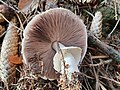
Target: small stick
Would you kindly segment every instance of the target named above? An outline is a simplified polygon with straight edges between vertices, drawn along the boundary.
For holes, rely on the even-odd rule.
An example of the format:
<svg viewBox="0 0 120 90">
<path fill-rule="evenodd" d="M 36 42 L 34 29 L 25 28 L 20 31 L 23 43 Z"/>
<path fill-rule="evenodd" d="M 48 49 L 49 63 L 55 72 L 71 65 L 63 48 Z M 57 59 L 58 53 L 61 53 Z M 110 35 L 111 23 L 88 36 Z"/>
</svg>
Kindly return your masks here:
<svg viewBox="0 0 120 90">
<path fill-rule="evenodd" d="M 108 63 L 112 62 L 112 59 L 105 61 L 101 61 L 100 63 L 94 64 L 88 64 L 91 66 L 99 66 L 104 64 L 108 64 Z"/>
<path fill-rule="evenodd" d="M 114 4 L 115 8 L 115 20 L 119 19 L 118 18 L 117 9 L 117 5 L 116 0 L 115 0 Z"/>
<path fill-rule="evenodd" d="M 16 6 L 17 9 L 16 9 L 13 7 L 4 2 L 5 1 L 0 0 L 0 2 L 11 8 L 13 10 L 17 12 L 18 13 L 21 11 L 17 10 L 18 8 Z"/>
<path fill-rule="evenodd" d="M 11 22 L 7 19 L 5 18 L 3 14 L 0 13 L 0 17 L 1 15 L 5 20 L 7 22 L 12 25 L 19 30 L 23 31 L 21 30 L 23 29 L 18 28 L 15 24 Z"/>
<path fill-rule="evenodd" d="M 96 46 L 97 47 L 103 51 L 103 53 L 107 53 L 105 54 L 110 55 L 108 56 L 112 58 L 112 59 L 117 61 L 120 62 L 120 52 L 119 52 L 110 46 L 106 44 L 105 43 L 100 41 L 100 40 L 90 33 L 88 33 L 88 37 L 89 41 L 88 39 L 90 45 Z"/>
<path fill-rule="evenodd" d="M 104 56 L 91 56 L 92 59 L 102 59 L 109 58 L 109 56 L 102 55 Z"/>
<path fill-rule="evenodd" d="M 102 76 L 99 76 L 102 78 L 113 82 L 119 85 L 120 85 L 120 82 L 113 79 Z"/>
<path fill-rule="evenodd" d="M 88 11 L 86 10 L 84 10 L 85 12 L 94 18 L 94 15 Z"/>
<path fill-rule="evenodd" d="M 93 68 L 94 76 L 95 74 L 96 84 L 96 90 L 99 90 L 99 78 L 97 77 L 99 77 L 95 69 L 95 67 L 91 67 Z M 91 57 L 91 53 L 89 53 L 91 62 L 93 65 L 93 61 Z"/>
<path fill-rule="evenodd" d="M 109 33 L 107 38 L 109 38 L 113 32 L 114 32 L 120 21 L 120 18 L 119 18 L 115 26 L 111 32 L 110 35 Z"/>
<path fill-rule="evenodd" d="M 0 36 L 1 39 L 4 35 L 5 35 L 7 31 L 3 32 Z"/>
</svg>

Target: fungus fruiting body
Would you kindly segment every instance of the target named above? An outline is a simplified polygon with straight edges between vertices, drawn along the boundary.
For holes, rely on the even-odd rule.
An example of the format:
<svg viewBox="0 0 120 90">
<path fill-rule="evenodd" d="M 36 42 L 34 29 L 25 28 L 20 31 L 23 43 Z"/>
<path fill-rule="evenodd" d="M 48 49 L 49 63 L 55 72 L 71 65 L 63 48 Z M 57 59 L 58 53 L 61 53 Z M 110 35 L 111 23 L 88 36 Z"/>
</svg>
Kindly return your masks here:
<svg viewBox="0 0 120 90">
<path fill-rule="evenodd" d="M 11 20 L 14 14 L 15 14 L 14 10 L 7 6 L 8 5 L 0 4 L 0 14 L 4 14 L 3 15 L 6 19 Z M 4 18 L 0 15 L 0 23 L 5 22 Z"/>
<path fill-rule="evenodd" d="M 63 71 L 64 65 L 61 61 L 63 55 L 66 67 L 68 66 L 68 72 L 79 72 L 78 68 L 78 64 L 82 61 L 85 55 L 87 48 L 87 33 L 86 28 L 82 20 L 76 15 L 70 11 L 66 9 L 60 8 L 55 8 L 46 11 L 42 13 L 37 15 L 29 22 L 24 31 L 24 36 L 22 44 L 22 48 L 23 60 L 24 64 L 30 68 L 32 72 L 32 73 L 40 75 L 41 77 L 45 77 L 48 79 L 59 79 L 61 74 L 63 74 L 64 70 Z"/>
</svg>

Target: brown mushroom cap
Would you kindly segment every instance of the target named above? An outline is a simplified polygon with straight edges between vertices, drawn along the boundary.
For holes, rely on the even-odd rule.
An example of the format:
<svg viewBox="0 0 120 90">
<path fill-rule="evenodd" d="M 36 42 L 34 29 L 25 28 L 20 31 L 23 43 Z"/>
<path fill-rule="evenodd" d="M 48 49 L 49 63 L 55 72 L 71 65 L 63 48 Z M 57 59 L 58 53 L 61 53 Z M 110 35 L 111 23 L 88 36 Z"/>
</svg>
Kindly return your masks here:
<svg viewBox="0 0 120 90">
<path fill-rule="evenodd" d="M 6 19 L 7 18 L 8 20 L 12 20 L 11 19 L 14 15 L 15 14 L 14 10 L 7 6 L 3 4 L 0 4 L 0 13 L 2 13 Z M 0 15 L 0 23 L 3 22 L 4 22 L 4 20 Z"/>
<path fill-rule="evenodd" d="M 61 75 L 56 71 L 54 70 L 53 65 L 53 58 L 55 54 L 55 52 L 53 48 L 52 49 L 52 44 L 57 41 L 68 47 L 71 46 L 76 46 L 82 48 L 82 60 L 85 55 L 87 47 L 87 33 L 86 28 L 84 24 L 81 19 L 69 10 L 61 8 L 53 8 L 55 9 L 51 9 L 36 16 L 29 22 L 25 29 L 24 34 L 24 38 L 22 44 L 22 50 L 24 61 L 24 63 L 30 67 L 32 71 L 33 72 L 37 74 L 38 73 L 42 76 L 44 76 L 48 78 L 49 79 L 59 79 L 59 75 Z"/>
</svg>

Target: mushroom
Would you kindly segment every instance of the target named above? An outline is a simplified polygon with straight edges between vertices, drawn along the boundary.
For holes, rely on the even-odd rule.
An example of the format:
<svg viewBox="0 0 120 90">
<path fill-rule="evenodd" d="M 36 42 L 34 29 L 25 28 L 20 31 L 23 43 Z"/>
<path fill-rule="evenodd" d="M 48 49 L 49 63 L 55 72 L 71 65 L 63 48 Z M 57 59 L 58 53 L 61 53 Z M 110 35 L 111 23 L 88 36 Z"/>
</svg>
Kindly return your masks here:
<svg viewBox="0 0 120 90">
<path fill-rule="evenodd" d="M 62 8 L 53 8 L 55 9 L 50 9 L 42 13 L 35 16 L 27 25 L 23 33 L 24 39 L 23 37 L 22 43 L 22 47 L 23 63 L 30 68 L 31 72 L 34 74 L 40 75 L 43 78 L 51 79 L 55 79 L 59 80 L 60 79 L 60 75 L 63 74 L 65 67 L 66 66 L 67 67 L 68 66 L 67 70 L 68 72 L 67 78 L 70 80 L 71 78 L 71 74 L 75 72 L 79 72 L 78 66 L 82 61 L 85 55 L 87 48 L 87 33 L 86 28 L 82 20 L 76 15 L 70 11 L 66 9 Z M 61 59 L 64 57 L 64 60 Z M 70 78 L 69 76 L 70 74 Z"/>
<path fill-rule="evenodd" d="M 4 15 L 3 16 L 9 20 L 11 20 L 15 13 L 14 10 L 9 7 L 8 6 L 4 4 L 0 4 L 0 13 Z M 5 22 L 4 18 L 0 15 L 0 23 Z"/>
</svg>

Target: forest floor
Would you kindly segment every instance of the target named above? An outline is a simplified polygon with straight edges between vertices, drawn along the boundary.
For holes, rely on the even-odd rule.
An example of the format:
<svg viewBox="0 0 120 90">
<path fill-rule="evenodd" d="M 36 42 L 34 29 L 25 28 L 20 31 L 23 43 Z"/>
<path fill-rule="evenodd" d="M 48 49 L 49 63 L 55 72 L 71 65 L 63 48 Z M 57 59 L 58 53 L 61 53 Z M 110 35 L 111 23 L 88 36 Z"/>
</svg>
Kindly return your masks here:
<svg viewBox="0 0 120 90">
<path fill-rule="evenodd" d="M 23 9 L 23 11 L 15 8 L 16 7 L 11 6 L 9 7 L 13 7 L 20 17 L 16 17 L 20 23 L 17 27 L 24 29 L 29 21 L 37 14 L 43 12 L 47 9 L 51 8 L 52 7 L 61 7 L 66 8 L 72 11 L 76 14 L 81 18 L 82 18 L 87 28 L 88 32 L 88 34 L 91 33 L 96 36 L 96 38 L 100 40 L 100 42 L 104 42 L 105 44 L 109 46 L 116 51 L 119 55 L 116 55 L 120 56 L 120 3 L 119 0 L 108 0 L 108 2 L 104 2 L 107 0 L 93 0 L 89 3 L 83 3 L 79 4 L 71 1 L 72 2 L 67 2 L 67 0 L 59 0 L 62 2 L 52 2 L 55 0 L 50 0 L 46 5 L 45 7 L 43 3 L 40 3 L 42 2 L 36 4 L 36 2 L 29 4 L 32 0 L 28 0 L 28 2 L 24 1 L 24 3 L 20 0 L 21 2 L 17 8 Z M 97 45 L 92 44 L 92 42 L 88 41 L 88 46 L 87 52 L 84 59 L 79 68 L 80 70 L 79 76 L 79 80 L 81 84 L 81 90 L 120 90 L 120 57 L 119 58 L 119 60 L 115 60 L 116 57 L 114 57 L 115 55 L 112 55 L 103 50 Z M 42 80 L 44 79 L 39 78 L 36 80 L 34 76 L 28 76 L 20 77 L 23 73 L 23 69 L 22 65 L 18 65 L 17 68 L 17 73 L 16 77 L 18 82 L 10 86 L 11 90 L 58 90 L 59 86 L 57 81 Z M 1 29 L 2 25 L 3 25 L 6 29 L 8 25 L 9 21 L 5 22 L 7 23 L 0 23 Z M 31 5 L 32 9 L 24 8 L 26 6 L 21 4 Z M 4 34 L 0 36 L 1 45 L 5 35 L 6 34 Z M 95 16 L 95 14 L 98 10 L 100 13 Z M 21 33 L 22 33 L 21 31 L 20 36 L 21 38 L 23 37 Z M 4 30 L 0 32 L 1 33 L 5 32 Z M 21 43 L 22 39 L 18 42 Z M 92 22 L 94 22 L 93 25 L 92 27 Z M 18 13 L 18 11 L 20 12 L 22 13 Z M 97 19 L 93 20 L 93 18 Z M 89 36 L 88 35 L 88 39 L 89 40 Z M 20 54 L 21 50 L 19 50 Z M 28 21 L 23 21 L 26 20 Z"/>
</svg>

